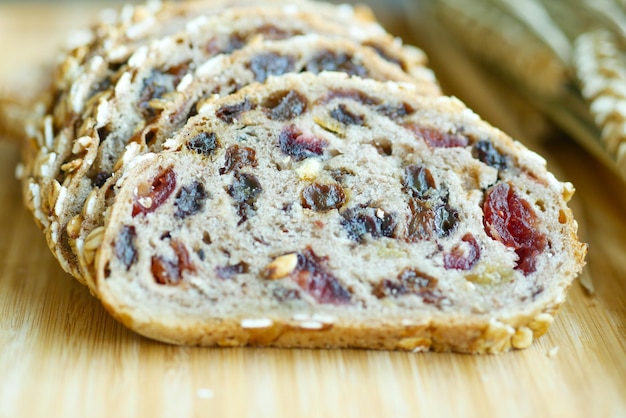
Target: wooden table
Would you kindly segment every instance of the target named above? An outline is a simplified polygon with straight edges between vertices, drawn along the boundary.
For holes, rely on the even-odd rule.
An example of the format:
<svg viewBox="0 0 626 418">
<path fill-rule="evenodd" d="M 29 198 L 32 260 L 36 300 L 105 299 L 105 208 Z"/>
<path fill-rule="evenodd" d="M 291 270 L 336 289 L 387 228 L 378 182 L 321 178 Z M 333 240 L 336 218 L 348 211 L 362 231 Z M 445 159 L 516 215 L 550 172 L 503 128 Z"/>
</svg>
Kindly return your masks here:
<svg viewBox="0 0 626 418">
<path fill-rule="evenodd" d="M 167 346 L 135 335 L 113 320 L 87 290 L 59 268 L 28 212 L 24 209 L 14 167 L 20 155 L 10 144 L 0 143 L 0 276 L 0 418 L 29 417 L 321 417 L 492 417 L 626 417 L 626 200 L 626 186 L 561 133 L 555 132 L 538 116 L 510 98 L 508 92 L 495 86 L 463 57 L 423 30 L 415 42 L 425 47 L 447 92 L 457 94 L 487 119 L 542 152 L 561 179 L 573 181 L 578 190 L 574 206 L 590 249 L 586 271 L 595 284 L 596 294 L 588 297 L 577 282 L 570 290 L 569 299 L 550 332 L 527 350 L 496 356 L 478 356 L 424 353 L 418 354 L 351 350 L 333 351 L 258 349 L 215 349 Z M 100 6 L 81 3 L 68 5 L 0 3 L 0 85 L 10 84 L 13 77 L 52 58 L 56 46 L 79 16 L 90 15 Z M 408 34 L 414 22 L 403 20 L 399 5 L 380 0 L 376 9 L 391 32 Z"/>
</svg>

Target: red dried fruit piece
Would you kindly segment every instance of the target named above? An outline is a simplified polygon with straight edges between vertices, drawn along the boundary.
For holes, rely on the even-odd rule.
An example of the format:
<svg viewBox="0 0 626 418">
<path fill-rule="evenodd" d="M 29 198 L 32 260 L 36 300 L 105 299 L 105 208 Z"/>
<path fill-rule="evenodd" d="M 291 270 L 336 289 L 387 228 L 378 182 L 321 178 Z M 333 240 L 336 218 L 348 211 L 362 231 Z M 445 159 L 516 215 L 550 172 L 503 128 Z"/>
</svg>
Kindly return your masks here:
<svg viewBox="0 0 626 418">
<path fill-rule="evenodd" d="M 269 97 L 263 102 L 262 106 L 270 110 L 267 113 L 268 117 L 273 120 L 284 121 L 291 120 L 305 112 L 307 108 L 308 101 L 306 97 L 297 91 L 290 90 L 276 92 Z"/>
<path fill-rule="evenodd" d="M 136 229 L 132 226 L 124 225 L 121 229 L 115 242 L 115 252 L 116 256 L 128 270 L 137 260 L 137 252 L 135 244 L 136 238 Z"/>
<path fill-rule="evenodd" d="M 167 260 L 161 257 L 152 257 L 151 262 L 151 271 L 156 282 L 163 285 L 175 285 L 181 282 L 182 277 L 182 273 L 186 271 L 195 272 L 196 268 L 191 261 L 187 249 L 181 241 L 173 239 L 170 243 L 170 245 L 174 251 L 176 258 L 174 261 Z"/>
<path fill-rule="evenodd" d="M 518 196 L 512 186 L 508 183 L 499 183 L 488 190 L 483 207 L 484 213 L 484 226 L 487 233 L 490 237 L 502 243 L 509 248 L 513 248 L 518 256 L 516 268 L 529 275 L 536 270 L 536 258 L 545 248 L 547 244 L 546 237 L 537 230 L 537 216 L 529 203 Z"/>
<path fill-rule="evenodd" d="M 193 138 L 187 142 L 186 147 L 190 150 L 202 155 L 209 156 L 217 149 L 218 145 L 218 141 L 215 133 L 211 132 L 201 132 Z"/>
<path fill-rule="evenodd" d="M 223 106 L 216 111 L 216 116 L 221 120 L 226 123 L 231 123 L 240 116 L 241 113 L 246 112 L 251 110 L 255 107 L 251 101 L 247 98 L 245 98 L 244 101 L 233 105 L 227 105 Z"/>
<path fill-rule="evenodd" d="M 311 157 L 319 156 L 323 154 L 325 147 L 329 144 L 325 141 L 310 135 L 305 135 L 293 125 L 291 125 L 283 129 L 283 130 L 279 135 L 279 145 L 282 152 L 298 161 Z"/>
<path fill-rule="evenodd" d="M 132 216 L 134 217 L 139 214 L 145 214 L 153 212 L 164 203 L 176 188 L 176 175 L 173 169 L 170 167 L 163 172 L 154 179 L 151 185 L 144 187 L 139 187 L 135 196 L 134 197 L 132 212 Z"/>
<path fill-rule="evenodd" d="M 360 115 L 350 112 L 344 104 L 340 104 L 330 112 L 331 117 L 340 122 L 346 125 L 352 125 L 363 126 L 364 115 Z"/>
<path fill-rule="evenodd" d="M 444 266 L 446 269 L 469 270 L 477 263 L 480 258 L 480 247 L 474 236 L 469 232 L 462 237 L 462 242 L 457 244 L 452 248 L 451 252 L 444 255 Z"/>
<path fill-rule="evenodd" d="M 397 222 L 394 215 L 379 208 L 374 208 L 363 205 L 345 210 L 342 214 L 343 218 L 341 222 L 342 226 L 346 229 L 349 237 L 354 240 L 360 242 L 366 234 L 370 234 L 373 238 L 386 237 L 390 238 L 395 237 L 395 231 Z"/>
<path fill-rule="evenodd" d="M 313 183 L 302 190 L 301 197 L 302 206 L 305 208 L 320 212 L 325 212 L 334 209 L 339 209 L 345 202 L 345 194 L 342 188 L 336 184 L 326 184 Z"/>
<path fill-rule="evenodd" d="M 329 50 L 318 52 L 305 66 L 305 70 L 317 74 L 323 71 L 335 71 L 342 72 L 364 78 L 368 76 L 368 70 L 363 66 L 353 61 L 353 56 L 345 53 L 339 53 Z"/>
<path fill-rule="evenodd" d="M 175 214 L 176 217 L 183 218 L 196 214 L 204 207 L 204 204 L 208 196 L 206 192 L 203 184 L 195 181 L 188 186 L 183 186 L 176 196 L 174 204 L 177 208 Z"/>
<path fill-rule="evenodd" d="M 437 129 L 420 126 L 409 122 L 409 124 L 402 125 L 419 138 L 424 140 L 432 148 L 441 148 L 464 147 L 469 144 L 469 139 L 465 136 L 458 134 L 447 133 Z"/>
<path fill-rule="evenodd" d="M 244 147 L 236 144 L 231 146 L 226 150 L 225 157 L 225 163 L 224 167 L 219 169 L 219 174 L 222 175 L 226 174 L 232 171 L 238 171 L 245 166 L 256 167 L 257 163 L 256 154 L 255 150 L 249 147 Z"/>
<path fill-rule="evenodd" d="M 328 256 L 318 257 L 309 246 L 297 254 L 297 264 L 290 276 L 301 288 L 315 298 L 318 303 L 341 304 L 349 302 L 351 298 L 351 294 L 327 268 L 326 264 Z"/>
<path fill-rule="evenodd" d="M 412 165 L 408 165 L 405 169 L 402 181 L 405 191 L 413 197 L 423 197 L 429 190 L 437 188 L 433 177 L 429 169 L 422 166 Z"/>
<path fill-rule="evenodd" d="M 229 280 L 240 274 L 247 273 L 249 266 L 246 262 L 241 262 L 233 265 L 219 266 L 215 268 L 215 272 L 218 278 L 225 280 Z"/>
<path fill-rule="evenodd" d="M 249 64 L 249 68 L 253 72 L 256 81 L 263 82 L 270 76 L 274 75 L 275 76 L 284 74 L 293 71 L 294 65 L 294 58 L 290 56 L 283 56 L 273 52 L 269 52 L 252 57 Z"/>
</svg>

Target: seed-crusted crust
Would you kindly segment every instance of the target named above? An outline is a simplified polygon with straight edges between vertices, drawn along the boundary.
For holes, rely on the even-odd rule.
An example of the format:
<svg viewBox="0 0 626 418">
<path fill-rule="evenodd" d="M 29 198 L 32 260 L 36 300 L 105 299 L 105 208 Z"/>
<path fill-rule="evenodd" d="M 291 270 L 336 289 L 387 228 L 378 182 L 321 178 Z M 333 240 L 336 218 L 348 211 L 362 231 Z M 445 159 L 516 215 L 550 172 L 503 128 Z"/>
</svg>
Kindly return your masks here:
<svg viewBox="0 0 626 418">
<path fill-rule="evenodd" d="M 424 57 L 419 50 L 401 45 L 362 12 L 355 12 L 349 7 L 324 5 L 321 12 L 313 13 L 311 3 L 299 1 L 296 5 L 282 6 L 277 2 L 263 7 L 242 7 L 223 10 L 215 15 L 197 17 L 191 13 L 169 13 L 175 24 L 166 19 L 167 29 L 153 31 L 145 22 L 159 22 L 153 17 L 145 17 L 145 10 L 136 24 L 149 31 L 131 36 L 136 42 L 120 44 L 132 27 L 127 24 L 135 18 L 122 18 L 119 27 L 106 25 L 112 37 L 108 41 L 101 28 L 94 30 L 97 39 L 72 50 L 59 68 L 52 92 L 47 99 L 49 111 L 30 130 L 32 135 L 24 154 L 24 192 L 26 202 L 43 228 L 50 247 L 64 269 L 84 283 L 87 272 L 81 270 L 77 255 L 82 256 L 83 250 L 75 245 L 76 225 L 81 221 L 79 217 L 92 190 L 99 187 L 122 162 L 118 160 L 127 142 L 139 141 L 136 153 L 145 152 L 145 137 L 135 138 L 135 134 L 142 135 L 142 131 L 159 104 L 151 100 L 143 117 L 138 117 L 131 100 L 124 104 L 129 108 L 122 119 L 108 120 L 109 101 L 125 102 L 119 97 L 135 99 L 132 80 L 153 64 L 158 72 L 158 66 L 165 66 L 171 71 L 199 67 L 207 58 L 220 52 L 227 53 L 253 40 L 255 36 L 274 38 L 309 32 L 322 33 L 333 37 L 354 39 L 381 53 L 387 59 L 396 62 L 431 94 L 437 94 L 438 90 L 431 72 L 423 67 Z M 182 91 L 185 80 L 177 80 L 178 73 L 165 82 L 174 84 L 154 96 L 170 94 L 172 87 Z M 125 54 L 115 49 L 117 44 L 125 46 Z M 169 34 L 164 39 L 150 39 L 163 33 Z M 172 30 L 183 25 L 185 29 L 171 34 Z M 352 16 L 355 21 L 346 26 L 346 19 Z M 195 2 L 194 8 L 205 7 Z"/>
<path fill-rule="evenodd" d="M 582 268 L 586 247 L 577 240 L 575 222 L 566 204 L 573 191 L 571 185 L 560 183 L 546 170 L 544 160 L 482 121 L 457 100 L 446 98 L 419 98 L 410 84 L 384 83 L 327 73 L 284 75 L 205 104 L 180 133 L 165 144 L 168 150 L 136 159 L 118 183 L 119 190 L 95 255 L 97 293 L 113 316 L 141 334 L 168 342 L 210 345 L 266 345 L 286 347 L 350 347 L 492 353 L 526 347 L 547 330 L 570 285 Z M 533 239 L 510 241 L 497 221 L 509 210 L 514 223 L 521 217 Z M 285 119 L 272 98 L 287 91 L 306 98 L 305 106 Z M 424 211 L 438 207 L 449 215 L 444 223 L 430 223 Z M 322 190 L 323 198 L 305 199 L 305 191 L 311 184 L 336 185 Z M 501 190 L 508 191 L 508 204 L 490 213 Z M 329 116 L 345 125 L 343 131 L 324 121 Z M 297 253 L 296 268 L 289 262 L 291 253 Z M 199 139 L 212 146 L 198 151 Z M 387 145 L 378 135 L 385 132 Z"/>
</svg>

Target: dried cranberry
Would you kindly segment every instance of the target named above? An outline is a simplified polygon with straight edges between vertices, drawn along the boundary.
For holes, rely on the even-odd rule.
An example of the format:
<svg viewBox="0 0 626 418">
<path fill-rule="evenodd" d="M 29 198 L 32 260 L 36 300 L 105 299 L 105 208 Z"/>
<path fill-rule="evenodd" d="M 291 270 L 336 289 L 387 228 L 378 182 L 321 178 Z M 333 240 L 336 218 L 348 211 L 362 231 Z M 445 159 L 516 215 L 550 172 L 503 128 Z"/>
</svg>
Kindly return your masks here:
<svg viewBox="0 0 626 418">
<path fill-rule="evenodd" d="M 209 156 L 213 153 L 218 146 L 218 141 L 215 133 L 211 132 L 201 132 L 193 138 L 187 142 L 187 148 L 190 150 L 202 155 Z"/>
<path fill-rule="evenodd" d="M 241 113 L 249 111 L 253 109 L 254 107 L 253 103 L 246 97 L 243 102 L 237 103 L 233 105 L 227 105 L 223 106 L 216 111 L 216 116 L 221 120 L 226 123 L 231 123 L 240 116 Z"/>
<path fill-rule="evenodd" d="M 402 184 L 407 193 L 411 194 L 411 196 L 421 198 L 426 195 L 429 190 L 437 188 L 433 177 L 429 169 L 422 166 L 410 165 L 405 168 Z"/>
<path fill-rule="evenodd" d="M 487 193 L 484 204 L 484 226 L 487 233 L 490 237 L 502 243 L 509 248 L 513 248 L 518 256 L 516 268 L 528 275 L 536 270 L 536 258 L 545 248 L 547 244 L 546 237 L 537 230 L 537 217 L 530 204 L 518 196 L 512 186 L 508 183 L 499 183 L 491 188 Z"/>
<path fill-rule="evenodd" d="M 128 270 L 137 260 L 137 252 L 135 244 L 136 238 L 136 234 L 135 227 L 124 225 L 121 229 L 115 242 L 115 252 L 116 256 Z"/>
<path fill-rule="evenodd" d="M 145 214 L 153 212 L 164 203 L 175 189 L 176 187 L 176 175 L 173 169 L 170 167 L 156 177 L 150 186 L 146 190 L 138 189 L 136 196 L 135 194 L 132 212 L 133 217 L 139 214 Z"/>
<path fill-rule="evenodd" d="M 342 225 L 346 230 L 350 238 L 356 241 L 362 241 L 364 236 L 369 233 L 373 238 L 386 237 L 394 237 L 397 223 L 395 216 L 379 208 L 374 208 L 363 205 L 345 210 L 342 215 Z"/>
<path fill-rule="evenodd" d="M 290 276 L 300 287 L 312 296 L 318 303 L 341 304 L 349 302 L 351 298 L 351 294 L 327 268 L 326 265 L 328 257 L 318 257 L 311 248 L 308 247 L 297 254 L 297 264 Z"/>
<path fill-rule="evenodd" d="M 236 173 L 233 184 L 228 189 L 229 194 L 238 204 L 238 214 L 240 218 L 238 225 L 240 225 L 256 213 L 256 202 L 257 198 L 262 191 L 262 186 L 255 175 L 244 173 Z"/>
<path fill-rule="evenodd" d="M 305 208 L 320 212 L 325 212 L 334 209 L 339 209 L 345 202 L 345 194 L 342 188 L 336 184 L 330 184 L 326 185 L 317 183 L 313 183 L 305 188 L 302 192 L 301 196 L 302 206 Z"/>
<path fill-rule="evenodd" d="M 477 263 L 480 258 L 480 247 L 474 236 L 469 232 L 462 237 L 462 242 L 457 244 L 452 248 L 451 252 L 444 255 L 444 266 L 446 269 L 469 270 Z"/>
<path fill-rule="evenodd" d="M 248 264 L 244 262 L 241 262 L 233 265 L 219 266 L 215 268 L 215 272 L 218 278 L 225 280 L 229 280 L 240 274 L 247 273 L 249 268 Z"/>
<path fill-rule="evenodd" d="M 305 70 L 316 74 L 325 71 L 334 71 L 343 72 L 352 75 L 358 76 L 363 78 L 368 76 L 368 70 L 363 66 L 353 61 L 353 57 L 351 55 L 344 53 L 339 53 L 327 50 L 318 53 L 305 65 Z"/>
<path fill-rule="evenodd" d="M 507 169 L 507 158 L 496 149 L 490 141 L 482 140 L 477 142 L 476 142 L 472 148 L 472 156 L 485 164 L 495 168 L 499 170 Z"/>
<path fill-rule="evenodd" d="M 236 144 L 231 146 L 226 150 L 224 167 L 219 169 L 219 174 L 222 175 L 226 174 L 232 171 L 237 171 L 246 166 L 255 167 L 257 166 L 256 151 L 249 147 L 244 147 Z"/>
<path fill-rule="evenodd" d="M 346 125 L 354 125 L 363 126 L 364 115 L 360 115 L 350 112 L 344 104 L 340 104 L 330 112 L 331 117 L 340 122 Z"/>
<path fill-rule="evenodd" d="M 290 125 L 282 130 L 279 136 L 279 144 L 280 148 L 283 153 L 292 157 L 297 161 L 300 161 L 310 157 L 319 156 L 323 154 L 324 148 L 328 145 L 326 141 L 312 136 L 306 135 L 297 129 L 294 125 Z"/>
<path fill-rule="evenodd" d="M 294 65 L 294 61 L 293 57 L 287 56 L 283 56 L 273 52 L 270 52 L 252 57 L 249 64 L 251 70 L 254 74 L 256 81 L 263 82 L 270 76 L 282 75 L 289 72 L 293 72 Z"/>
<path fill-rule="evenodd" d="M 183 186 L 176 196 L 174 204 L 177 208 L 175 214 L 176 217 L 183 218 L 193 215 L 201 211 L 207 198 L 208 197 L 203 184 L 195 181 L 188 186 Z"/>
<path fill-rule="evenodd" d="M 444 132 L 438 129 L 425 127 L 410 123 L 403 126 L 412 132 L 417 137 L 424 140 L 431 148 L 440 148 L 463 147 L 467 146 L 469 144 L 469 140 L 466 136 Z"/>
<path fill-rule="evenodd" d="M 176 257 L 175 261 L 167 260 L 161 257 L 152 257 L 151 262 L 151 271 L 157 283 L 164 285 L 177 285 L 181 280 L 183 272 L 188 271 L 195 272 L 196 268 L 191 261 L 187 249 L 181 241 L 175 239 L 171 241 L 170 245 L 174 251 Z"/>
<path fill-rule="evenodd" d="M 268 109 L 268 117 L 273 120 L 284 121 L 290 120 L 300 115 L 306 111 L 308 101 L 305 96 L 296 91 L 290 90 L 276 92 L 264 101 L 263 106 Z"/>
</svg>

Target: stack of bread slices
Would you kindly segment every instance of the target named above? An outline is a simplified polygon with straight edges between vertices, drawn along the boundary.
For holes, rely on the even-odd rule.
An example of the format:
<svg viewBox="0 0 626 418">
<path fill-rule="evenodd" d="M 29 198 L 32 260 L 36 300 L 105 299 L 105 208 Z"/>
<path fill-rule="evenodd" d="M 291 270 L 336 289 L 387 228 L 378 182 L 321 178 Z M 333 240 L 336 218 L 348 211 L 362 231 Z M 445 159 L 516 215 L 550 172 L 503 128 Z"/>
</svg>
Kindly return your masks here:
<svg viewBox="0 0 626 418">
<path fill-rule="evenodd" d="M 542 158 L 482 120 L 457 99 L 442 95 L 423 52 L 386 33 L 367 8 L 307 1 L 198 0 L 127 6 L 93 26 L 86 42 L 65 52 L 26 130 L 23 162 L 19 168 L 26 202 L 62 267 L 85 285 L 119 321 L 145 336 L 172 343 L 227 346 L 338 347 L 490 353 L 528 347 L 550 324 L 569 286 L 582 269 L 586 248 L 577 238 L 576 223 L 567 204 L 574 190 L 547 171 Z"/>
</svg>

